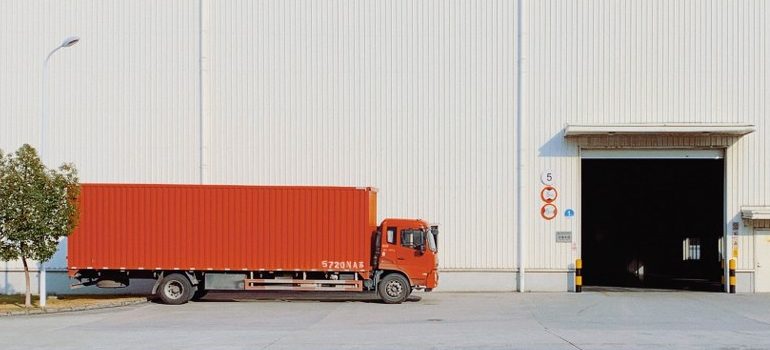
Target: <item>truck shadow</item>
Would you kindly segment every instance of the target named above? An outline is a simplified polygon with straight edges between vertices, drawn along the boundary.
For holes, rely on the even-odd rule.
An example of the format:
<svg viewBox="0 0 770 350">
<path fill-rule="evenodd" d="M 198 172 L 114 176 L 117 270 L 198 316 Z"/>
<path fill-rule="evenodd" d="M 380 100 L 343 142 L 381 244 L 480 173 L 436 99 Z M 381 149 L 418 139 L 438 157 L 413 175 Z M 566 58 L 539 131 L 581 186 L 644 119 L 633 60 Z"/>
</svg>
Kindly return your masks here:
<svg viewBox="0 0 770 350">
<path fill-rule="evenodd" d="M 382 304 L 382 302 L 376 293 L 344 292 L 255 292 L 210 292 L 203 298 L 197 301 L 202 303 L 215 302 L 244 302 L 267 301 L 283 301 L 287 302 L 300 301 L 325 302 L 352 302 L 375 303 Z M 406 302 L 416 302 L 422 300 L 421 296 L 411 295 Z"/>
</svg>

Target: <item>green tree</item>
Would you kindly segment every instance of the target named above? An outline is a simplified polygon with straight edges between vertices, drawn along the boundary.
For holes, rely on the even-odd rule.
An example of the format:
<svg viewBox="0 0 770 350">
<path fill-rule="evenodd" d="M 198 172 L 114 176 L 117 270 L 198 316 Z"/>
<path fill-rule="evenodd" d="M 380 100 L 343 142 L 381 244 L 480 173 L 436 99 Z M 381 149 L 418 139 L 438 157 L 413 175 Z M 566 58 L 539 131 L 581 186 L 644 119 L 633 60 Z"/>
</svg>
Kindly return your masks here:
<svg viewBox="0 0 770 350">
<path fill-rule="evenodd" d="M 60 238 L 69 235 L 77 225 L 78 209 L 76 201 L 79 194 L 79 186 L 76 168 L 70 164 L 65 164 L 57 169 L 47 169 L 38 156 L 34 148 L 25 144 L 13 154 L 4 155 L 0 149 L 0 260 L 14 260 L 21 259 L 24 267 L 26 286 L 25 307 L 31 307 L 30 277 L 28 264 L 29 260 L 45 261 L 51 258 L 55 252 Z"/>
</svg>

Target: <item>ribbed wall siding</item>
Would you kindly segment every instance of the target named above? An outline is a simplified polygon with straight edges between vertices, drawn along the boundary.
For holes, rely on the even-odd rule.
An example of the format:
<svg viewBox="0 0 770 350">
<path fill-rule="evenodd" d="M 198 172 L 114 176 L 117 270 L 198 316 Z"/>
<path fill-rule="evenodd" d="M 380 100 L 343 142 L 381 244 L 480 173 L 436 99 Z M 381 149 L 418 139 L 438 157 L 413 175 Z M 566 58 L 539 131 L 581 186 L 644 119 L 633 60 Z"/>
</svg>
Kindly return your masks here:
<svg viewBox="0 0 770 350">
<path fill-rule="evenodd" d="M 76 163 L 83 181 L 120 182 L 159 182 L 188 183 L 197 181 L 197 107 L 198 33 L 197 6 L 193 1 L 157 1 L 107 2 L 73 1 L 3 1 L 0 7 L 0 20 L 3 24 L 0 39 L 5 44 L 0 57 L 0 75 L 3 81 L 0 85 L 0 149 L 14 152 L 23 142 L 39 147 L 41 142 L 41 80 L 44 57 L 68 35 L 80 35 L 81 41 L 73 47 L 61 49 L 51 57 L 48 67 L 48 117 L 45 161 L 52 166 L 67 161 Z"/>
<path fill-rule="evenodd" d="M 514 267 L 514 172 L 515 24 L 515 1 L 399 1 L 391 2 L 369 1 L 230 1 L 213 3 L 207 8 L 206 57 L 208 144 L 206 182 L 215 183 L 378 186 L 379 190 L 379 217 L 417 217 L 441 224 L 441 268 L 460 269 L 509 269 Z"/>
<path fill-rule="evenodd" d="M 528 268 L 553 270 L 566 269 L 577 255 L 566 245 L 554 243 L 554 231 L 571 230 L 574 236 L 580 237 L 580 163 L 576 144 L 565 141 L 560 133 L 566 123 L 711 122 L 742 122 L 755 124 L 757 131 L 745 137 L 732 146 L 727 154 L 728 188 L 726 230 L 739 216 L 739 205 L 768 204 L 770 200 L 770 185 L 767 180 L 770 171 L 767 115 L 770 111 L 770 5 L 766 2 L 692 1 L 651 1 L 629 2 L 592 1 L 585 2 L 529 1 L 527 16 L 526 116 L 532 128 L 528 141 L 530 167 L 526 178 L 530 180 L 527 198 L 533 198 L 527 246 Z M 556 172 L 556 185 L 560 190 L 557 202 L 560 209 L 575 208 L 578 216 L 571 220 L 560 217 L 547 223 L 539 217 L 539 173 L 547 168 Z M 752 268 L 751 231 L 741 228 L 739 268 Z"/>
<path fill-rule="evenodd" d="M 123 3 L 3 1 L 0 5 L 1 39 L 7 49 L 0 52 L 0 149 L 14 150 L 23 143 L 40 144 L 40 82 L 43 57 L 66 36 L 77 33 L 83 40 L 77 46 L 56 52 L 49 65 L 49 163 L 75 161 L 85 182 L 198 183 L 200 147 L 204 147 L 204 182 L 230 184 L 351 185 L 379 187 L 379 217 L 419 217 L 441 224 L 441 268 L 464 270 L 515 270 L 515 142 L 517 1 L 211 1 L 205 0 L 202 29 L 198 1 L 138 1 Z M 578 146 L 561 138 L 565 123 L 690 122 L 742 122 L 754 124 L 757 130 L 731 146 L 724 155 L 728 180 L 726 230 L 738 217 L 740 205 L 770 205 L 770 40 L 770 3 L 763 1 L 526 1 L 526 151 L 527 269 L 564 272 L 580 253 L 580 166 Z M 575 208 L 577 217 L 546 222 L 539 217 L 539 174 L 547 168 L 555 172 L 559 209 Z M 199 144 L 200 33 L 204 33 L 204 144 Z M 753 267 L 751 228 L 740 226 L 740 270 Z M 572 231 L 576 246 L 554 242 L 554 231 Z M 54 262 L 63 267 L 63 253 Z"/>
<path fill-rule="evenodd" d="M 45 160 L 48 165 L 58 165 L 65 161 L 75 163 L 84 182 L 197 183 L 198 105 L 197 73 L 198 67 L 198 5 L 189 1 L 88 2 L 84 1 L 3 1 L 0 5 L 0 41 L 4 43 L 0 56 L 0 149 L 10 153 L 26 142 L 41 150 L 41 83 L 44 57 L 68 35 L 78 35 L 82 40 L 73 47 L 61 49 L 52 56 L 48 65 L 48 114 Z M 54 268 L 66 268 L 66 244 L 48 266 Z M 9 262 L 12 268 L 21 268 L 21 262 Z"/>
<path fill-rule="evenodd" d="M 592 1 L 577 2 L 543 1 L 529 1 L 527 42 L 528 60 L 527 93 L 531 116 L 546 113 L 555 118 L 577 123 L 604 122 L 708 122 L 755 121 L 767 110 L 769 30 L 770 4 L 763 2 L 697 1 L 657 1 L 628 2 Z"/>
</svg>

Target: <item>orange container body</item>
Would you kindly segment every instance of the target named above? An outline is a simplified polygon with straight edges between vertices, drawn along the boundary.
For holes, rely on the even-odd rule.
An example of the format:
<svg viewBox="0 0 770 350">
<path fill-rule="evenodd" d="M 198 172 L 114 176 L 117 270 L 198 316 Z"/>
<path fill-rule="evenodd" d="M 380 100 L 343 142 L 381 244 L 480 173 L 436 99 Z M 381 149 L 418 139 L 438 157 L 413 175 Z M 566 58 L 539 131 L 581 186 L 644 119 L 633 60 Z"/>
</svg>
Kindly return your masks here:
<svg viewBox="0 0 770 350">
<path fill-rule="evenodd" d="M 132 270 L 299 271 L 359 271 L 366 276 L 371 269 L 372 234 L 376 229 L 376 188 L 185 185 L 83 184 L 79 198 L 80 220 L 77 228 L 68 239 L 68 265 L 71 274 L 80 269 L 111 270 L 119 269 Z"/>
</svg>

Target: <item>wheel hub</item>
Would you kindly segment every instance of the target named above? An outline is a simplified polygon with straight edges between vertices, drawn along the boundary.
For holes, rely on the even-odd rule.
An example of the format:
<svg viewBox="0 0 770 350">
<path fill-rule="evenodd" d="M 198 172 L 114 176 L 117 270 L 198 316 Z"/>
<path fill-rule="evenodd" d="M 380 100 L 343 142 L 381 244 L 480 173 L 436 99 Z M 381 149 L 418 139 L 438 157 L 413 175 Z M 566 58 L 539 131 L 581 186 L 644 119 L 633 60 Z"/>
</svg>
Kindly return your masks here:
<svg viewBox="0 0 770 350">
<path fill-rule="evenodd" d="M 400 296 L 403 291 L 403 286 L 397 281 L 390 281 L 386 286 L 386 293 L 391 297 L 396 297 Z"/>
<path fill-rule="evenodd" d="M 172 282 L 167 283 L 164 289 L 166 296 L 167 296 L 172 299 L 178 299 L 182 296 L 184 289 L 180 282 L 174 281 L 170 281 Z"/>
</svg>

